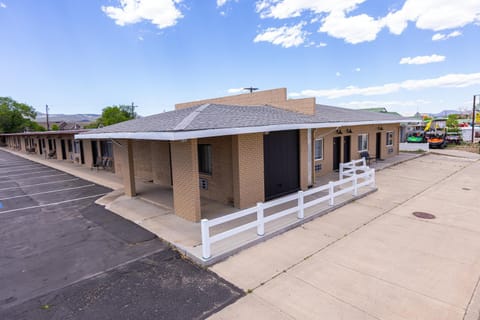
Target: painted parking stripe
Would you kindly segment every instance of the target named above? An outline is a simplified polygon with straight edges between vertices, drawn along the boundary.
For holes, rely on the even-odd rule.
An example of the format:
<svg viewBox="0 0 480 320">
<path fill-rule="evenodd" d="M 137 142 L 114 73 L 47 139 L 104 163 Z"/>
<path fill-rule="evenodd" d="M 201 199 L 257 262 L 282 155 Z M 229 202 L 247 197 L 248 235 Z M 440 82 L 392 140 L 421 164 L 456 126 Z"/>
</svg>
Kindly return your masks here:
<svg viewBox="0 0 480 320">
<path fill-rule="evenodd" d="M 14 187 L 0 188 L 0 191 L 18 189 L 28 187 L 32 187 L 40 185 L 44 185 L 57 183 L 64 182 L 80 180 L 80 178 L 76 178 L 72 179 L 69 179 L 56 181 L 41 183 L 29 185 L 20 186 Z"/>
<path fill-rule="evenodd" d="M 5 170 L 0 172 L 1 173 L 8 173 L 21 172 L 30 171 L 42 168 L 49 168 L 44 166 L 38 165 L 40 166 L 34 166 L 36 167 L 28 166 L 31 168 L 26 168 L 18 170 L 15 167 L 14 169 L 16 170 Z"/>
<path fill-rule="evenodd" d="M 60 174 L 49 175 L 43 176 L 38 176 L 26 178 L 19 179 L 15 179 L 15 181 L 10 181 L 0 182 L 0 184 L 3 183 L 8 183 L 15 182 L 19 180 L 25 180 L 41 178 L 54 177 L 54 176 L 69 175 L 66 173 L 62 173 Z"/>
<path fill-rule="evenodd" d="M 84 197 L 68 200 L 58 202 L 35 206 L 26 207 L 22 208 L 8 210 L 4 211 L 0 211 L 0 215 L 2 215 L 8 213 L 26 210 L 30 209 L 39 208 L 45 207 L 58 205 L 67 203 L 72 202 L 99 197 L 106 195 L 108 193 L 102 193 L 100 194 Z"/>
<path fill-rule="evenodd" d="M 20 195 L 19 196 L 15 196 L 4 198 L 0 198 L 1 201 L 18 198 L 44 194 L 52 193 L 57 192 L 61 192 L 66 191 L 79 189 L 89 187 L 95 186 L 95 184 L 90 184 L 88 185 L 87 185 L 76 187 L 59 189 L 51 191 L 40 192 L 36 193 Z"/>
<path fill-rule="evenodd" d="M 3 208 L 3 205 L 1 201 L 0 202 L 0 209 Z"/>
<path fill-rule="evenodd" d="M 27 175 L 31 175 L 35 173 L 38 173 L 38 171 L 34 172 L 33 172 L 18 174 L 10 175 L 0 176 L 0 178 L 7 178 L 21 176 Z M 57 170 L 49 168 L 48 168 L 44 171 L 53 171 L 53 172 L 57 171 Z"/>
<path fill-rule="evenodd" d="M 10 164 L 0 165 L 0 168 L 4 168 L 17 167 L 30 166 L 34 164 L 27 162 L 25 162 L 21 164 L 20 163 L 18 164 Z"/>
</svg>

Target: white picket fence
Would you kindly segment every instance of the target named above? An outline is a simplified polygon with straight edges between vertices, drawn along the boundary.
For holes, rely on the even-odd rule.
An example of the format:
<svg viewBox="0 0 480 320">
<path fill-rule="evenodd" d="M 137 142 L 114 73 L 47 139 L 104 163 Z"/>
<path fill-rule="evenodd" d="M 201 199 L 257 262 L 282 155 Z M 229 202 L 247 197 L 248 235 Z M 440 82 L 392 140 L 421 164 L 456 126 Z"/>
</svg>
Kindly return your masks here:
<svg viewBox="0 0 480 320">
<path fill-rule="evenodd" d="M 375 170 L 370 168 L 365 165 L 365 159 L 355 160 L 349 163 L 341 164 L 340 169 L 341 179 L 306 191 L 302 191 L 274 200 L 263 203 L 257 203 L 257 206 L 246 209 L 211 220 L 205 219 L 201 219 L 202 253 L 202 257 L 207 260 L 211 258 L 211 245 L 216 242 L 229 238 L 247 230 L 255 228 L 258 236 L 263 236 L 265 233 L 265 224 L 270 222 L 292 214 L 296 214 L 298 219 L 304 219 L 304 210 L 308 208 L 327 201 L 331 207 L 335 204 L 335 198 L 343 194 L 352 193 L 353 196 L 357 196 L 359 188 L 365 186 L 375 187 Z M 211 236 L 210 228 L 255 214 L 257 215 L 255 220 Z M 267 216 L 264 215 L 264 210 L 296 200 L 298 205 Z M 324 191 L 328 191 L 328 194 L 308 201 L 304 198 Z M 358 175 L 357 171 L 363 172 Z"/>
</svg>

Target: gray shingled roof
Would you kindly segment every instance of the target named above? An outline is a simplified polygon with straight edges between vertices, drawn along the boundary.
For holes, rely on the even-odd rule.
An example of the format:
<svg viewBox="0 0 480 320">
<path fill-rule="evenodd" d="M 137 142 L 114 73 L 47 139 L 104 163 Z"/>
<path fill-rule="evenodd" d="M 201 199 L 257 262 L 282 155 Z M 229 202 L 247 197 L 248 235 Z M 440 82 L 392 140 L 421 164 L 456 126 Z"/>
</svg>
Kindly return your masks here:
<svg viewBox="0 0 480 320">
<path fill-rule="evenodd" d="M 405 118 L 394 115 L 369 112 L 370 111 L 357 110 L 321 105 L 316 105 L 316 114 L 311 116 L 270 106 L 238 106 L 214 104 L 206 104 L 144 117 L 93 130 L 85 134 L 117 133 L 124 132 L 175 132 L 216 129 L 251 127 L 291 124 L 326 123 L 371 121 L 383 121 L 402 120 Z"/>
</svg>

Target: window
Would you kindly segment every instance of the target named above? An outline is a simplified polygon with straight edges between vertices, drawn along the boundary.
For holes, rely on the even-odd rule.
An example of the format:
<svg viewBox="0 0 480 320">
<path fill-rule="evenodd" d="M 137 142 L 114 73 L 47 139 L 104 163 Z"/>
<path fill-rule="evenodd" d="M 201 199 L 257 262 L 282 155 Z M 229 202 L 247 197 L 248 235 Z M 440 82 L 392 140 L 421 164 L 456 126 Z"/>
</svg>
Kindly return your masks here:
<svg viewBox="0 0 480 320">
<path fill-rule="evenodd" d="M 112 141 L 110 140 L 106 141 L 100 141 L 101 155 L 103 157 L 113 157 L 113 148 Z"/>
<path fill-rule="evenodd" d="M 75 140 L 74 143 L 74 153 L 80 153 L 80 142 L 79 140 Z"/>
<path fill-rule="evenodd" d="M 393 146 L 393 131 L 389 131 L 391 132 L 386 132 L 386 145 L 389 146 Z"/>
<path fill-rule="evenodd" d="M 323 138 L 320 138 L 315 140 L 315 160 L 323 160 Z"/>
<path fill-rule="evenodd" d="M 198 147 L 198 160 L 199 172 L 205 174 L 212 174 L 212 164 L 211 149 L 211 145 L 209 144 L 199 144 Z"/>
<path fill-rule="evenodd" d="M 360 152 L 364 151 L 368 151 L 368 134 L 359 134 L 358 137 L 358 151 Z"/>
</svg>

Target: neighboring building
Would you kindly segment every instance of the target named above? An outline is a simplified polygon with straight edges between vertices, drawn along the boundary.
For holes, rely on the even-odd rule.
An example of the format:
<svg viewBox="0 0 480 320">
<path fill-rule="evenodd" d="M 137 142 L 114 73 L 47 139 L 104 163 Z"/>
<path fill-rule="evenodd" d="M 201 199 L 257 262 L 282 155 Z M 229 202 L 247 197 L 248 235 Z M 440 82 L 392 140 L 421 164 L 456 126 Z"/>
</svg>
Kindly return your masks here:
<svg viewBox="0 0 480 320">
<path fill-rule="evenodd" d="M 261 202 L 313 186 L 318 178 L 337 169 L 340 163 L 360 158 L 360 153 L 365 151 L 380 160 L 398 155 L 399 147 L 400 123 L 411 121 L 397 115 L 317 105 L 314 98 L 288 100 L 285 88 L 178 104 L 175 110 L 77 134 L 76 138 L 82 141 L 85 157 L 90 159 L 96 141 L 112 141 L 116 174 L 124 178 L 125 193 L 130 196 L 136 195 L 135 178 L 141 178 L 172 189 L 175 214 L 191 221 L 198 221 L 202 218 L 201 199 L 209 199 L 240 208 L 247 208 Z"/>
<path fill-rule="evenodd" d="M 57 130 L 59 131 L 28 132 L 5 134 L 0 134 L 1 141 L 10 148 L 32 154 L 37 154 L 42 157 L 50 159 L 65 160 L 89 167 L 93 167 L 99 165 L 103 165 L 114 172 L 114 165 L 112 141 L 106 140 L 98 141 L 94 140 L 86 142 L 74 139 L 76 134 L 85 133 L 87 130 Z"/>
</svg>

